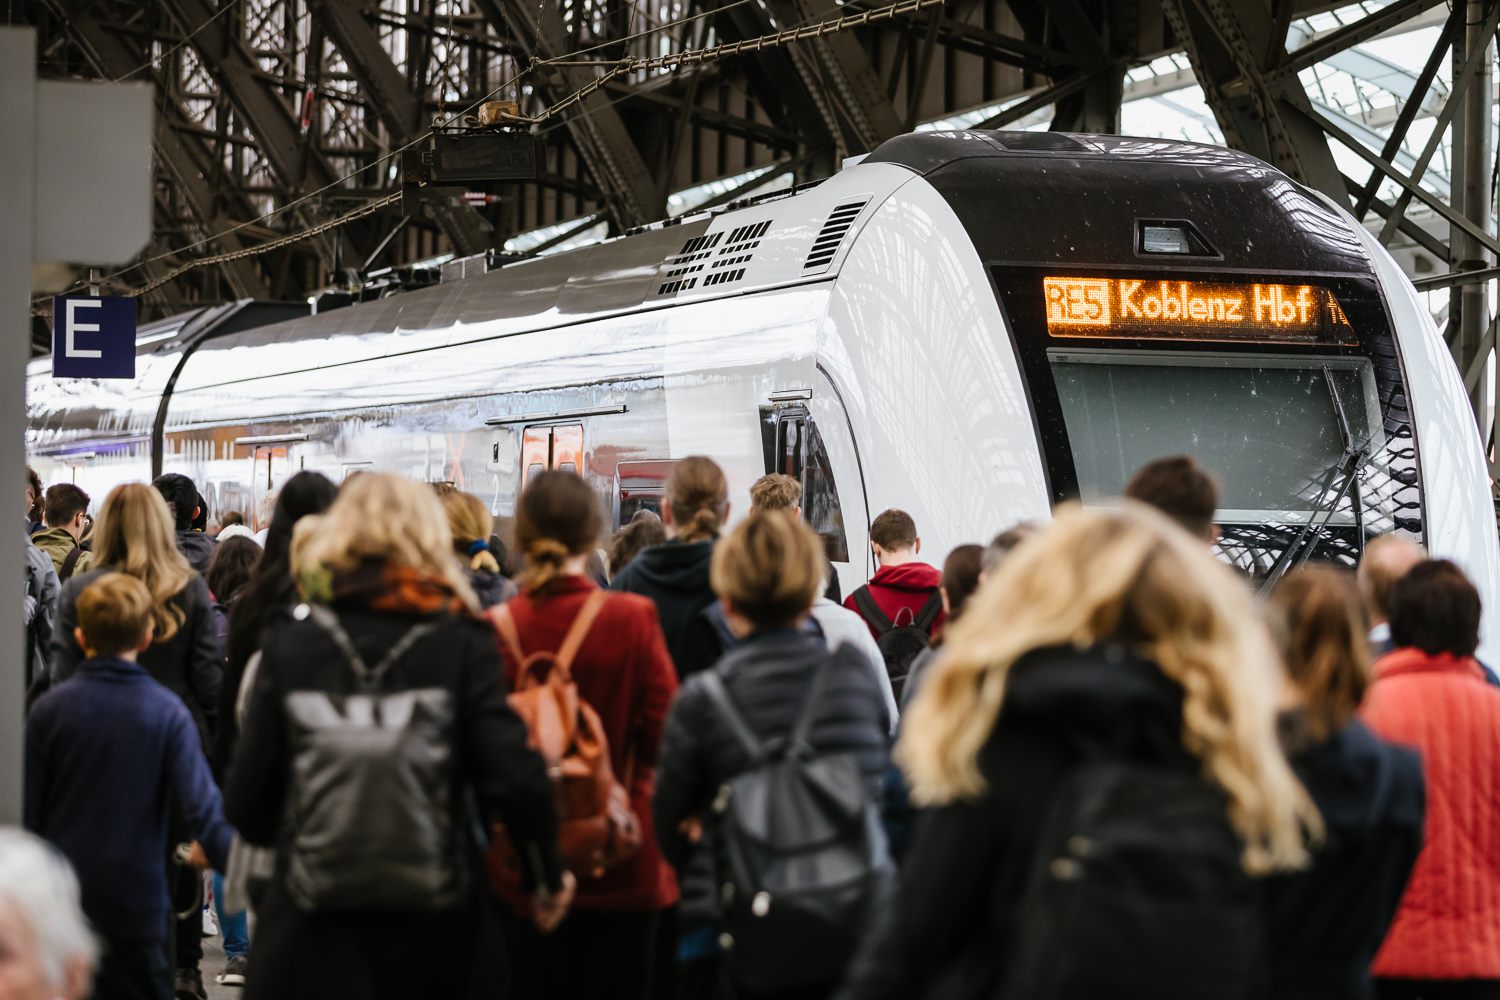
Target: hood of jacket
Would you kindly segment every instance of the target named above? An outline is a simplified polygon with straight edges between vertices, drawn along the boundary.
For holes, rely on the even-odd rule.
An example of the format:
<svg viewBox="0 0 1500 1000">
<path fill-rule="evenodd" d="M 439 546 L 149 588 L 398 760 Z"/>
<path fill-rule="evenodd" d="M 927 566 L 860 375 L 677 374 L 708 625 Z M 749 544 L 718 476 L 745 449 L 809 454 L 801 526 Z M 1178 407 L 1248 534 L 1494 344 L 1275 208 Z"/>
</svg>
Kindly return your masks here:
<svg viewBox="0 0 1500 1000">
<path fill-rule="evenodd" d="M 177 530 L 176 537 L 178 548 L 193 568 L 201 574 L 205 574 L 215 548 L 216 541 L 203 533 L 191 530 Z"/>
<path fill-rule="evenodd" d="M 1375 677 L 1379 679 L 1409 674 L 1430 673 L 1449 673 L 1470 676 L 1482 682 L 1485 678 L 1485 672 L 1477 660 L 1471 657 L 1461 657 L 1447 653 L 1431 654 L 1413 646 L 1394 649 L 1377 660 L 1373 668 Z"/>
<path fill-rule="evenodd" d="M 699 595 L 709 591 L 709 570 L 714 544 L 712 540 L 691 543 L 669 542 L 646 549 L 636 556 L 622 574 L 628 573 L 652 588 L 660 591 Z"/>
<path fill-rule="evenodd" d="M 941 586 L 942 576 L 940 569 L 919 561 L 899 565 L 880 567 L 869 582 L 871 586 L 879 586 L 899 590 L 915 592 L 926 592 Z"/>
<path fill-rule="evenodd" d="M 1140 760 L 1179 764 L 1189 758 L 1181 740 L 1183 691 L 1179 685 L 1165 676 L 1155 664 L 1119 646 L 1108 645 L 1082 648 L 1067 646 L 1035 650 L 1021 657 L 1011 669 L 1001 710 L 1000 723 L 1039 727 L 1075 745 L 1080 753 L 1127 757 Z"/>
</svg>

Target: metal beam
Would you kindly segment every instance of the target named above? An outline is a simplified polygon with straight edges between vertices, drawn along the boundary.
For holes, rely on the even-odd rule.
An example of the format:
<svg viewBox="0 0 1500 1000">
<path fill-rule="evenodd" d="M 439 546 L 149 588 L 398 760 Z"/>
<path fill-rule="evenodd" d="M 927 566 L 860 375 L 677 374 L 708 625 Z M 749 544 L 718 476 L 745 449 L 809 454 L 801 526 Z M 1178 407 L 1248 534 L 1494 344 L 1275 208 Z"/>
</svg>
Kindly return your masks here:
<svg viewBox="0 0 1500 1000">
<path fill-rule="evenodd" d="M 364 17 L 362 0 L 307 0 L 308 11 L 323 24 L 324 29 L 342 54 L 385 125 L 394 149 L 418 135 L 424 130 L 425 101 L 421 93 L 414 92 L 384 46 L 376 30 Z M 466 256 L 482 252 L 494 245 L 493 229 L 472 207 L 443 198 L 424 200 L 425 208 L 448 236 L 457 255 Z"/>
<path fill-rule="evenodd" d="M 578 152 L 607 199 L 609 212 L 617 228 L 625 229 L 665 216 L 665 194 L 652 175 L 617 109 L 602 91 L 595 91 L 561 116 Z M 532 4 L 522 0 L 476 0 L 476 4 L 498 31 L 518 36 L 537 60 L 552 59 L 571 51 L 572 47 L 559 3 Z M 537 68 L 529 81 L 558 100 L 585 88 L 599 76 L 591 66 L 554 65 Z"/>
<path fill-rule="evenodd" d="M 1267 73 L 1267 82 L 1273 83 L 1295 77 L 1299 72 L 1336 53 L 1375 37 L 1394 27 L 1443 2 L 1443 0 L 1398 0 L 1361 19 L 1329 33 L 1285 56 Z"/>
</svg>

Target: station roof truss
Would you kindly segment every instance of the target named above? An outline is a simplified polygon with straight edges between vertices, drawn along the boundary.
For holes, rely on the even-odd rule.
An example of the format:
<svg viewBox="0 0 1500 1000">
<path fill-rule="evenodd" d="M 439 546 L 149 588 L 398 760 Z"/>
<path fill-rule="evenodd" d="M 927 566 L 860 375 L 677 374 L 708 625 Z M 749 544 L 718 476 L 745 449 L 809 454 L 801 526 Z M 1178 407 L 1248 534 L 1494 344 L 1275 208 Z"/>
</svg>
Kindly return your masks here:
<svg viewBox="0 0 1500 1000">
<path fill-rule="evenodd" d="M 9 16 L 37 27 L 41 76 L 151 82 L 157 93 L 155 235 L 139 262 L 101 277 L 105 291 L 140 295 L 143 318 L 233 299 L 300 300 L 333 283 L 356 284 L 372 269 L 488 252 L 545 253 L 825 175 L 898 133 L 926 127 L 1000 127 L 1151 134 L 1225 143 L 1263 158 L 1354 211 L 1427 286 L 1478 403 L 1495 324 L 1463 336 L 1455 287 L 1497 275 L 1492 205 L 1462 207 L 1465 136 L 1482 117 L 1467 102 L 1479 93 L 1489 123 L 1500 0 L 1379 0 L 1335 4 L 1306 0 L 509 0 L 21 0 Z M 415 215 L 402 215 L 400 152 L 422 142 L 436 122 L 462 125 L 483 100 L 514 100 L 544 150 L 536 180 L 427 190 Z M 38 295 L 33 334 L 46 343 L 46 298 Z M 1485 129 L 1491 169 L 1498 144 Z"/>
</svg>

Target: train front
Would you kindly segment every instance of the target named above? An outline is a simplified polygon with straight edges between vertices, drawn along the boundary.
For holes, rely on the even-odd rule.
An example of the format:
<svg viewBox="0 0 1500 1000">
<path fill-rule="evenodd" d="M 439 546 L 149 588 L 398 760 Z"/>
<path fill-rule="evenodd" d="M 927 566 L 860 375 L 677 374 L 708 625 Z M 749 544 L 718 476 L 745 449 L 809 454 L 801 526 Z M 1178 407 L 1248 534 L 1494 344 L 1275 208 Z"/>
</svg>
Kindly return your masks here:
<svg viewBox="0 0 1500 1000">
<path fill-rule="evenodd" d="M 1119 496 L 1133 471 L 1155 458 L 1188 452 L 1216 471 L 1222 482 L 1220 551 L 1244 571 L 1265 582 L 1308 559 L 1356 564 L 1368 539 L 1398 529 L 1467 567 L 1491 608 L 1500 596 L 1500 561 L 1490 484 L 1474 419 L 1448 353 L 1408 282 L 1385 253 L 1350 217 L 1259 160 L 1223 148 L 1105 136 L 974 132 L 918 134 L 891 141 L 869 159 L 907 164 L 944 197 L 967 231 L 991 278 L 1025 383 L 1052 500 L 1098 502 Z M 1485 644 L 1492 661 L 1500 646 L 1492 624 Z"/>
</svg>

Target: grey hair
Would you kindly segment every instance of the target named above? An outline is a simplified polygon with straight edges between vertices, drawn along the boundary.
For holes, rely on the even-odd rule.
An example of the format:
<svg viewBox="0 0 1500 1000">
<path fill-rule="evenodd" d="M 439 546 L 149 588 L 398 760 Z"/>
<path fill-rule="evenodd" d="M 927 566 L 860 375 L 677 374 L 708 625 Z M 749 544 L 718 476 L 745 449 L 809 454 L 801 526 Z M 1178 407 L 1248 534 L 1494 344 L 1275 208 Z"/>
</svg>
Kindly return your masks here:
<svg viewBox="0 0 1500 1000">
<path fill-rule="evenodd" d="M 36 940 L 38 964 L 49 985 L 60 990 L 65 988 L 69 966 L 82 959 L 92 971 L 98 959 L 98 944 L 81 910 L 79 885 L 71 867 L 65 858 L 47 842 L 19 828 L 0 826 L 0 895 L 12 905 L 30 928 Z"/>
</svg>

